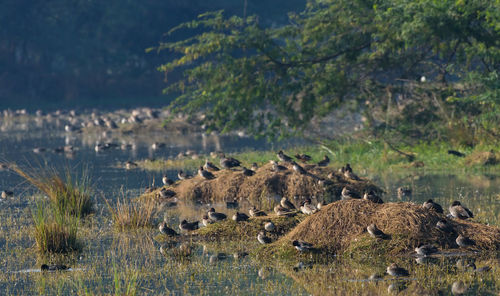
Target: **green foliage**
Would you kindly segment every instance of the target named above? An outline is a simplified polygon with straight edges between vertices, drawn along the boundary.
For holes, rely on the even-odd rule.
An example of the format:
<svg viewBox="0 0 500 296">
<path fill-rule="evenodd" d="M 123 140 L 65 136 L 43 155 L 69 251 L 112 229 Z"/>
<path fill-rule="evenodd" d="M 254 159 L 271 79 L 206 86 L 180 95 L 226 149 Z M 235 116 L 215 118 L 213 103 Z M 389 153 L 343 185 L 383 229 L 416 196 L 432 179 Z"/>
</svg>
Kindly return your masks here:
<svg viewBox="0 0 500 296">
<path fill-rule="evenodd" d="M 470 117 L 484 116 L 488 119 L 482 127 L 496 134 L 498 128 L 492 128 L 492 106 L 499 106 L 498 77 L 500 61 L 500 12 L 497 1 L 434 1 L 430 0 L 408 1 L 316 1 L 308 1 L 305 11 L 298 14 L 290 13 L 289 24 L 278 27 L 263 27 L 257 17 L 225 17 L 222 11 L 204 13 L 196 19 L 173 28 L 169 34 L 192 29 L 196 35 L 179 41 L 162 43 L 155 49 L 173 52 L 169 61 L 158 68 L 167 74 L 179 68 L 184 71 L 183 79 L 173 81 L 164 91 L 176 93 L 179 97 L 172 104 L 175 110 L 193 114 L 204 111 L 207 127 L 225 132 L 236 129 L 243 129 L 258 136 L 283 137 L 305 131 L 312 120 L 323 117 L 341 106 L 364 113 L 370 126 L 399 131 L 407 135 L 426 136 L 426 131 L 431 130 L 430 137 L 434 137 L 447 129 L 472 127 Z M 470 100 L 483 102 L 483 105 L 471 104 Z"/>
</svg>

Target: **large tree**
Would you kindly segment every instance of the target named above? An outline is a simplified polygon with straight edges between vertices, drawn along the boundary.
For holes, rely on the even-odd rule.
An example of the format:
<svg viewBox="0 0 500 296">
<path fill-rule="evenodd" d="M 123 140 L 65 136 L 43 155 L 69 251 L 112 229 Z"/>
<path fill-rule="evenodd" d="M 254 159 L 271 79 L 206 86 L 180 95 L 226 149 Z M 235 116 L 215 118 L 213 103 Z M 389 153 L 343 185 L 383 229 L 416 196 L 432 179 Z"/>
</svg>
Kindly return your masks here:
<svg viewBox="0 0 500 296">
<path fill-rule="evenodd" d="M 407 133 L 422 136 L 422 126 L 427 131 L 438 131 L 437 126 L 461 124 L 468 127 L 479 124 L 493 134 L 498 132 L 498 113 L 500 102 L 498 87 L 498 74 L 500 70 L 500 6 L 498 1 L 378 0 L 317 0 L 308 2 L 304 11 L 298 14 L 290 13 L 288 25 L 276 27 L 263 27 L 257 17 L 226 17 L 222 11 L 206 13 L 196 19 L 173 28 L 168 34 L 193 29 L 193 37 L 161 44 L 155 49 L 172 51 L 171 59 L 158 69 L 167 73 L 183 70 L 183 79 L 171 81 L 165 91 L 177 94 L 177 99 L 172 105 L 175 110 L 192 114 L 203 112 L 207 126 L 224 132 L 241 128 L 255 135 L 281 137 L 303 131 L 309 127 L 312 120 L 323 117 L 335 109 L 344 106 L 363 112 L 372 126 L 384 126 L 384 130 L 396 128 Z"/>
</svg>

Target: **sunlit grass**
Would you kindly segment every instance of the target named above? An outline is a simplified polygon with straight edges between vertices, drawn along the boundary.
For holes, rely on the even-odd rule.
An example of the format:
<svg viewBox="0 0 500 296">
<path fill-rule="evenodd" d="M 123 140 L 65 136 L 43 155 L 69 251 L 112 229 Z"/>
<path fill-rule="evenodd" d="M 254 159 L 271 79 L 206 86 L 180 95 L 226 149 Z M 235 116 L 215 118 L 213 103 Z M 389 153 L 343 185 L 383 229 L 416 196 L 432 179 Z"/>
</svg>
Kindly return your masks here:
<svg viewBox="0 0 500 296">
<path fill-rule="evenodd" d="M 136 202 L 119 198 L 113 206 L 106 200 L 107 205 L 112 217 L 114 227 L 120 231 L 124 231 L 132 229 L 145 228 L 149 228 L 154 226 L 154 217 L 156 213 L 156 207 L 154 199 L 144 199 L 140 202 Z"/>
<path fill-rule="evenodd" d="M 304 153 L 312 156 L 311 164 L 319 162 L 326 154 L 331 160 L 331 166 L 338 168 L 348 163 L 358 171 L 368 170 L 372 171 L 417 169 L 422 170 L 442 170 L 449 169 L 472 170 L 496 170 L 500 168 L 500 164 L 492 165 L 485 165 L 473 162 L 474 155 L 484 151 L 499 151 L 500 147 L 493 145 L 479 145 L 473 148 L 469 147 L 452 147 L 449 143 L 437 142 L 423 142 L 412 145 L 404 144 L 389 146 L 385 141 L 378 140 L 340 139 L 333 141 L 329 141 L 319 145 L 314 145 L 291 147 L 284 149 L 285 153 L 292 156 L 298 153 Z M 184 169 L 193 170 L 204 163 L 205 159 L 214 162 L 217 166 L 219 162 L 218 156 L 214 158 L 209 155 L 199 155 L 197 159 L 187 158 L 175 158 L 138 161 L 139 166 L 148 170 L 171 170 Z M 272 160 L 277 160 L 276 151 L 268 150 L 264 151 L 246 151 L 230 154 L 242 162 L 244 166 L 249 167 L 256 162 L 259 166 Z M 457 150 L 463 153 L 468 157 L 459 157 L 449 154 L 447 150 Z M 496 158 L 500 163 L 500 154 L 496 153 Z M 406 155 L 411 155 L 414 159 L 409 159 Z M 399 152 L 393 149 L 396 148 Z"/>
<path fill-rule="evenodd" d="M 38 251 L 41 253 L 67 253 L 72 251 L 76 251 L 82 248 L 77 236 L 79 223 L 78 218 L 74 216 L 59 212 L 58 209 L 46 204 L 38 203 L 37 208 L 33 213 L 34 227 L 34 235 Z"/>
<path fill-rule="evenodd" d="M 57 208 L 60 213 L 66 213 L 81 218 L 93 212 L 93 201 L 91 197 L 91 191 L 90 178 L 85 169 L 80 179 L 75 179 L 67 168 L 64 179 L 53 169 L 45 169 L 35 170 L 34 168 L 24 169 L 12 164 L 11 169 L 42 192 L 46 194 L 52 204 Z"/>
</svg>

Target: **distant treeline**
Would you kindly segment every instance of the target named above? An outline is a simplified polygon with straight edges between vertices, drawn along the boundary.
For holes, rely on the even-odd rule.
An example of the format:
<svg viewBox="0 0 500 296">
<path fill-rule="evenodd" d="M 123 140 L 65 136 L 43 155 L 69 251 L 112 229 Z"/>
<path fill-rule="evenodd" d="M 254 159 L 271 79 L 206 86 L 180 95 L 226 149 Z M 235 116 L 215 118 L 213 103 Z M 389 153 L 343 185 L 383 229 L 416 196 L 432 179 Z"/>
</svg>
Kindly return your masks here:
<svg viewBox="0 0 500 296">
<path fill-rule="evenodd" d="M 160 95 L 164 84 L 164 75 L 155 69 L 163 62 L 167 53 L 145 53 L 145 48 L 157 45 L 161 41 L 167 41 L 163 34 L 179 23 L 193 19 L 199 14 L 207 11 L 224 9 L 230 14 L 242 15 L 257 14 L 265 25 L 273 26 L 287 21 L 287 11 L 299 11 L 304 8 L 306 0 L 285 0 L 273 1 L 251 0 L 215 0 L 211 1 L 199 0 L 146 0 L 142 1 L 122 0 L 63 0 L 43 1 L 21 0 L 11 1 L 2 0 L 0 4 L 0 107 L 19 106 L 23 103 L 46 103 L 63 102 L 67 104 L 82 103 L 82 99 L 150 97 Z M 179 34 L 193 34 L 187 31 Z"/>
</svg>

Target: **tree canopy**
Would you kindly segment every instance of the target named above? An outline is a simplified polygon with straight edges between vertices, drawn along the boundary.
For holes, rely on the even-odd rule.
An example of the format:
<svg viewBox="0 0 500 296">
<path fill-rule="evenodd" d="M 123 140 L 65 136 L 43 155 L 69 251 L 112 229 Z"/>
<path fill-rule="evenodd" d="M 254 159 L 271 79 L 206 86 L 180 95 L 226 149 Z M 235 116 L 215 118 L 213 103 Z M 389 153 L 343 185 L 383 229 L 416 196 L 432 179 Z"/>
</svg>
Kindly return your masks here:
<svg viewBox="0 0 500 296">
<path fill-rule="evenodd" d="M 172 104 L 174 110 L 195 114 L 202 110 L 207 127 L 225 132 L 236 129 L 243 129 L 257 136 L 283 137 L 307 130 L 311 122 L 341 107 L 364 113 L 368 125 L 376 129 L 404 131 L 409 134 L 433 136 L 445 127 L 453 129 L 459 125 L 466 128 L 482 129 L 495 136 L 498 131 L 500 52 L 500 2 L 478 0 L 464 1 L 406 0 L 317 0 L 308 2 L 303 13 L 289 13 L 289 21 L 286 25 L 269 27 L 261 25 L 258 17 L 225 16 L 222 11 L 208 12 L 189 22 L 183 23 L 170 30 L 169 34 L 192 29 L 193 36 L 176 41 L 161 43 L 157 50 L 171 52 L 170 59 L 158 68 L 166 74 L 182 69 L 184 75 L 182 79 L 170 81 L 165 91 L 177 94 L 177 98 Z"/>
</svg>

